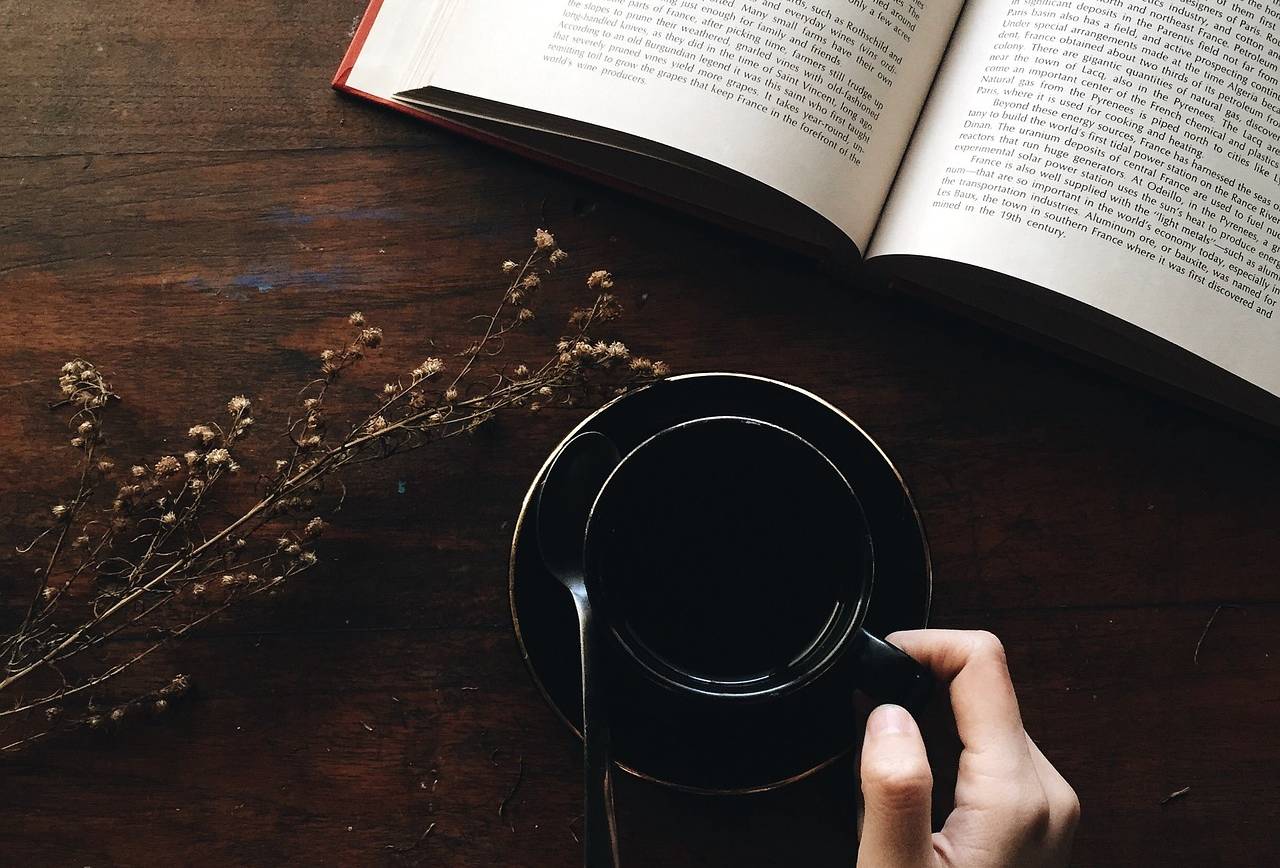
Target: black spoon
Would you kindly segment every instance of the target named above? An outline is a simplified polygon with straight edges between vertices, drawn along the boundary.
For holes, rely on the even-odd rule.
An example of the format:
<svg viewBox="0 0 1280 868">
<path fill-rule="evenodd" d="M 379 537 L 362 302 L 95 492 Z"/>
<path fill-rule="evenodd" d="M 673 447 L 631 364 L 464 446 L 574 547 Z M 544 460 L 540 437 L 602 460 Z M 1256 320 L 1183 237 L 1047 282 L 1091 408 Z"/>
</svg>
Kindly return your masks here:
<svg viewBox="0 0 1280 868">
<path fill-rule="evenodd" d="M 591 507 L 607 478 L 621 459 L 615 444 L 602 434 L 589 431 L 578 434 L 564 444 L 553 460 L 542 485 L 537 504 L 537 536 L 543 564 L 572 595 L 579 621 L 582 682 L 582 732 L 584 744 L 584 865 L 588 868 L 616 868 L 618 863 L 616 826 L 612 800 L 610 732 L 602 674 L 598 668 L 603 659 L 599 645 L 600 641 L 588 599 L 583 554 L 584 533 Z"/>
</svg>

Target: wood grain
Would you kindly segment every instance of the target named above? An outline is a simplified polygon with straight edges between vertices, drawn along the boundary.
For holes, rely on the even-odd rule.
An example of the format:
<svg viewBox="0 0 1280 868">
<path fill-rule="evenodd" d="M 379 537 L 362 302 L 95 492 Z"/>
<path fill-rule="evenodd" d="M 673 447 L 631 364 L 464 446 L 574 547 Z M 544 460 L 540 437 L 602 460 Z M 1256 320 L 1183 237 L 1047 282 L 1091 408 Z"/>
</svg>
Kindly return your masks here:
<svg viewBox="0 0 1280 868">
<path fill-rule="evenodd" d="M 0 428 L 0 500 L 6 604 L 13 607 L 20 584 L 11 545 L 65 487 L 68 458 L 60 425 L 43 407 L 62 360 L 83 353 L 111 372 L 124 397 L 112 429 L 153 456 L 239 391 L 259 405 L 262 457 L 314 359 L 356 307 L 387 330 L 387 347 L 362 380 L 369 390 L 430 351 L 429 339 L 460 346 L 468 317 L 487 306 L 500 260 L 521 250 L 534 226 L 550 226 L 573 254 L 567 280 L 514 353 L 532 357 L 560 332 L 558 315 L 592 267 L 617 273 L 629 311 L 621 337 L 681 370 L 747 370 L 817 390 L 858 419 L 902 466 L 923 512 L 936 559 L 935 623 L 993 629 L 1006 640 L 1029 729 L 1083 796 L 1079 865 L 1253 865 L 1267 852 L 1280 799 L 1274 721 L 1280 697 L 1280 666 L 1271 651 L 1280 621 L 1280 468 L 1274 444 L 935 310 L 839 285 L 785 253 L 334 95 L 326 86 L 360 5 L 350 2 L 0 4 L 0 118 Z M 277 599 L 207 627 L 150 665 L 155 678 L 187 671 L 197 690 L 172 718 L 102 739 L 41 745 L 0 769 L 0 844 L 6 864 L 375 864 L 573 866 L 580 783 L 576 747 L 541 701 L 518 659 L 505 605 L 505 558 L 512 523 L 527 481 L 579 410 L 509 420 L 487 436 L 361 469 L 322 553 L 326 568 Z M 626 780 L 619 794 L 624 854 L 633 865 L 847 865 L 853 860 L 856 777 L 848 763 L 779 793 L 732 799 L 697 798 Z M 1224 608 L 1194 657 L 1204 624 L 1221 603 Z"/>
</svg>

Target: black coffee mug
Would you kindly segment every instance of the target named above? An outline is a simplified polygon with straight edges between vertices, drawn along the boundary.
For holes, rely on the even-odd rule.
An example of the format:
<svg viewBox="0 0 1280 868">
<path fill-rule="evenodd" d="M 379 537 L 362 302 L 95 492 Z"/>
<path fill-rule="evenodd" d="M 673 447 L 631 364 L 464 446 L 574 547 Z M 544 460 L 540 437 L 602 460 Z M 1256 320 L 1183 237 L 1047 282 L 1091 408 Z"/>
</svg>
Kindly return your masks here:
<svg viewBox="0 0 1280 868">
<path fill-rule="evenodd" d="M 589 594 L 617 644 L 648 678 L 674 691 L 716 699 L 762 702 L 805 687 L 846 656 L 853 656 L 856 686 L 875 698 L 915 709 L 929 696 L 934 681 L 926 669 L 903 652 L 862 629 L 875 579 L 874 549 L 866 518 L 855 492 L 836 466 L 810 442 L 777 425 L 740 416 L 714 416 L 691 420 L 656 433 L 627 454 L 606 481 L 591 510 L 583 543 Z"/>
</svg>

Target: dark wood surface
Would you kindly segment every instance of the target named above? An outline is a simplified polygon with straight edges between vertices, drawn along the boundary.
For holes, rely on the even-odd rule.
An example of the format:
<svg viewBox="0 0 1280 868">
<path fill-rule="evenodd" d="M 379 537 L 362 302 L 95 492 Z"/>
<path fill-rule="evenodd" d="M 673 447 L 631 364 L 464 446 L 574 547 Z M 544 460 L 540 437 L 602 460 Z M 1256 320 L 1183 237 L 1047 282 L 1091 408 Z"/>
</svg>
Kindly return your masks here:
<svg viewBox="0 0 1280 868">
<path fill-rule="evenodd" d="M 123 396 L 117 428 L 152 456 L 235 393 L 245 391 L 277 422 L 341 317 L 357 307 L 386 328 L 388 342 L 367 383 L 426 354 L 427 338 L 460 342 L 466 317 L 488 305 L 496 262 L 523 249 L 533 227 L 550 226 L 573 253 L 573 282 L 594 266 L 613 269 L 631 310 L 621 336 L 681 370 L 737 369 L 779 377 L 823 394 L 858 419 L 903 467 L 929 528 L 936 569 L 933 624 L 993 629 L 1006 641 L 1028 729 L 1082 795 L 1077 863 L 1088 866 L 1266 864 L 1280 807 L 1280 532 L 1280 467 L 1275 446 L 1138 389 L 910 301 L 866 295 L 830 281 L 785 253 L 334 94 L 327 86 L 363 2 L 74 2 L 0 4 L 0 507 L 6 551 L 68 483 L 62 425 L 43 407 L 61 361 L 81 353 L 111 372 Z M 504 584 L 509 533 L 524 489 L 547 451 L 581 414 L 566 410 L 507 421 L 488 436 L 362 468 L 322 553 L 327 566 L 277 599 L 211 624 L 152 663 L 155 674 L 190 673 L 196 694 L 170 718 L 104 739 L 56 741 L 0 761 L 0 862 L 17 865 L 208 864 L 379 864 L 564 867 L 578 864 L 579 751 L 527 678 L 512 637 Z M 782 792 L 742 798 L 693 797 L 624 779 L 617 797 L 627 865 L 839 866 L 853 862 L 856 777 L 848 762 Z M 13 603 L 15 559 L 4 555 L 6 600 Z M 554 337 L 556 322 L 539 323 L 534 336 Z"/>
</svg>

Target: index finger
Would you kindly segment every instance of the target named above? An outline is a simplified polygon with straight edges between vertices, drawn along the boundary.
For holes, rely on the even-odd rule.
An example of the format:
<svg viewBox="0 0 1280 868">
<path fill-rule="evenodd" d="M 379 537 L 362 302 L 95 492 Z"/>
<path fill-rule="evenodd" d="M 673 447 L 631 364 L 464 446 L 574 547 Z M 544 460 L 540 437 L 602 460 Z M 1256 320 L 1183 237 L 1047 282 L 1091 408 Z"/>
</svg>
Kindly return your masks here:
<svg viewBox="0 0 1280 868">
<path fill-rule="evenodd" d="M 986 631 L 922 629 L 893 633 L 886 639 L 932 670 L 941 681 L 950 681 L 950 697 L 959 736 L 966 750 L 976 752 L 999 751 L 1022 759 L 1027 753 L 1026 738 L 1003 647 L 998 638 Z"/>
</svg>

